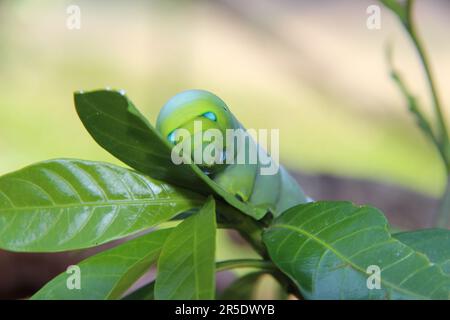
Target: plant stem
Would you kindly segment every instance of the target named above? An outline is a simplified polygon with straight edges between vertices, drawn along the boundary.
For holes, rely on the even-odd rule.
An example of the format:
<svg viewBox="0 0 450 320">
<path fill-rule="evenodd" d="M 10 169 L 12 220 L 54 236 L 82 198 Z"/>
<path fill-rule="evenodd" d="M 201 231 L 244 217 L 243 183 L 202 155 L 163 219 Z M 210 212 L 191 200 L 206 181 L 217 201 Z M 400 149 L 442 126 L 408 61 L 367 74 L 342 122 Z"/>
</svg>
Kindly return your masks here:
<svg viewBox="0 0 450 320">
<path fill-rule="evenodd" d="M 226 227 L 230 226 L 239 232 L 242 237 L 248 241 L 255 251 L 259 253 L 263 260 L 248 259 L 219 262 L 216 265 L 217 271 L 242 267 L 249 267 L 262 269 L 270 272 L 277 281 L 290 293 L 294 295 L 299 299 L 303 299 L 296 285 L 272 263 L 262 240 L 262 233 L 266 225 L 261 221 L 257 221 L 226 204 L 220 201 L 216 201 L 218 217 L 221 221 L 219 221 L 219 225 Z"/>
<path fill-rule="evenodd" d="M 409 17 L 409 22 L 407 28 L 414 45 L 420 58 L 423 68 L 425 72 L 430 92 L 432 97 L 434 110 L 436 117 L 438 132 L 438 142 L 446 172 L 447 179 L 446 188 L 441 200 L 435 219 L 436 221 L 435 225 L 439 227 L 445 228 L 447 227 L 450 214 L 450 170 L 449 147 L 449 137 L 445 119 L 443 114 L 440 100 L 437 91 L 427 54 L 425 51 L 421 41 L 417 34 L 411 17 Z"/>
<path fill-rule="evenodd" d="M 450 206 L 450 177 L 448 177 L 447 180 L 446 188 L 444 194 L 441 199 L 439 207 L 435 225 L 438 227 L 443 228 L 447 228 L 449 224 Z"/>
<path fill-rule="evenodd" d="M 427 55 L 423 47 L 422 43 L 415 30 L 413 23 L 409 23 L 409 27 L 407 29 L 409 33 L 420 59 L 427 78 L 428 85 L 432 97 L 434 109 L 436 116 L 437 123 L 439 135 L 439 140 L 444 148 L 444 162 L 446 166 L 446 170 L 449 171 L 448 150 L 449 138 L 446 123 L 444 118 L 440 101 Z"/>
<path fill-rule="evenodd" d="M 219 218 L 225 221 L 220 221 L 219 225 L 227 226 L 231 226 L 238 231 L 243 238 L 247 241 L 260 256 L 264 258 L 268 258 L 267 252 L 262 240 L 262 234 L 264 226 L 260 221 L 257 221 L 233 208 L 228 205 L 221 202 L 222 201 L 217 201 L 217 210 L 219 213 Z"/>
<path fill-rule="evenodd" d="M 450 217 L 450 154 L 449 150 L 450 146 L 447 126 L 438 94 L 428 57 L 421 40 L 417 33 L 413 17 L 412 16 L 412 9 L 414 4 L 414 0 L 407 0 L 405 8 L 406 12 L 406 20 L 403 24 L 412 41 L 413 44 L 417 52 L 426 76 L 433 103 L 433 107 L 436 119 L 437 133 L 437 141 L 435 141 L 439 150 L 445 167 L 447 179 L 446 188 L 441 200 L 440 206 L 437 212 L 435 225 L 439 227 L 447 227 L 448 221 Z"/>
<path fill-rule="evenodd" d="M 235 260 L 230 260 L 218 262 L 216 264 L 216 270 L 217 272 L 231 269 L 240 268 L 253 268 L 266 270 L 271 271 L 277 271 L 277 268 L 269 261 L 257 259 L 237 259 Z"/>
<path fill-rule="evenodd" d="M 216 272 L 232 269 L 239 268 L 254 268 L 266 271 L 272 275 L 288 293 L 295 295 L 298 299 L 302 299 L 302 297 L 296 286 L 291 282 L 289 278 L 279 271 L 277 267 L 271 262 L 266 260 L 254 259 L 237 259 L 235 260 L 230 260 L 218 262 L 216 264 Z"/>
</svg>

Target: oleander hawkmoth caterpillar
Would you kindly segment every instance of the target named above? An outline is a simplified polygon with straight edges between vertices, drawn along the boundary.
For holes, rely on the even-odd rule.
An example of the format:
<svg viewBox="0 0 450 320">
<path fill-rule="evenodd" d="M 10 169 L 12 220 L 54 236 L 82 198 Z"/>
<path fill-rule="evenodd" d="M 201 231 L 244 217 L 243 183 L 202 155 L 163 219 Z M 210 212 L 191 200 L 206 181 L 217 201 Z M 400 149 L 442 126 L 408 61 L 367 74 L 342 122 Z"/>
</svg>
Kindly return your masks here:
<svg viewBox="0 0 450 320">
<path fill-rule="evenodd" d="M 251 136 L 247 134 L 245 129 L 234 116 L 223 100 L 208 91 L 200 90 L 188 90 L 175 95 L 164 105 L 159 114 L 156 125 L 156 130 L 172 144 L 176 145 L 184 141 L 191 151 L 191 156 L 202 154 L 208 146 L 201 138 L 206 131 L 213 130 L 224 138 L 219 145 L 215 145 L 220 154 L 214 154 L 215 161 L 195 162 L 211 179 L 227 192 L 235 196 L 241 201 L 249 203 L 255 207 L 267 209 L 276 215 L 293 206 L 307 201 L 305 194 L 295 180 L 281 165 L 275 164 L 278 170 L 271 174 L 262 174 L 263 167 L 272 166 L 274 161 L 261 146 L 257 144 Z M 208 143 L 215 144 L 218 139 L 209 139 Z M 196 139 L 202 141 L 195 146 Z M 189 133 L 181 136 L 180 132 Z"/>
<path fill-rule="evenodd" d="M 109 89 L 75 93 L 75 105 L 81 120 L 86 128 L 99 145 L 132 168 L 151 177 L 206 195 L 213 195 L 240 211 L 258 220 L 263 218 L 269 211 L 276 217 L 290 207 L 307 201 L 303 191 L 292 176 L 280 164 L 275 174 L 261 174 L 263 167 L 271 165 L 273 160 L 253 139 L 248 139 L 246 143 L 229 147 L 227 138 L 221 148 L 233 151 L 233 155 L 226 153 L 218 154 L 213 162 L 197 162 L 181 165 L 175 162 L 173 156 L 178 140 L 178 133 L 182 131 L 187 132 L 194 138 L 213 129 L 222 134 L 228 130 L 236 130 L 245 136 L 246 130 L 231 112 L 225 102 L 212 93 L 201 90 L 191 90 L 179 93 L 169 100 L 162 108 L 157 119 L 156 128 L 148 120 L 134 105 L 123 92 Z M 194 158 L 196 151 L 203 151 L 207 147 L 200 142 L 200 148 L 187 140 L 186 145 L 194 145 L 187 158 Z M 258 156 L 256 162 L 246 161 L 250 159 L 252 149 Z M 240 155 L 245 160 L 243 164 L 238 161 L 232 163 L 228 160 L 239 159 Z M 195 127 L 196 122 L 202 125 L 200 130 Z M 226 160 L 220 163 L 219 159 Z"/>
</svg>

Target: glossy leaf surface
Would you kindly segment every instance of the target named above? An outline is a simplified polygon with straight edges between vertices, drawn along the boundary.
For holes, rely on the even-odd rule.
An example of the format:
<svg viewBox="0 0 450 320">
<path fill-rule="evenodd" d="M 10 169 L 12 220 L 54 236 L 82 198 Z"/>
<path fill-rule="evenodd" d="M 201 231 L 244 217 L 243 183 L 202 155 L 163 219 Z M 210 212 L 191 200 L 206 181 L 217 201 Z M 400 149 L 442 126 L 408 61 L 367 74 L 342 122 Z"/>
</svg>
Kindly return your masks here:
<svg viewBox="0 0 450 320">
<path fill-rule="evenodd" d="M 444 272 L 450 275 L 450 230 L 440 229 L 426 229 L 422 230 L 397 233 L 393 235 L 394 237 L 415 250 L 424 254 L 429 258 L 431 262 L 440 266 Z"/>
<path fill-rule="evenodd" d="M 264 241 L 274 262 L 280 269 L 294 280 L 304 297 L 308 299 L 448 299 L 450 291 L 450 278 L 424 255 L 392 237 L 389 233 L 386 219 L 377 209 L 369 207 L 359 207 L 347 202 L 317 202 L 291 208 L 281 215 L 264 234 Z M 379 268 L 381 289 L 373 287 L 373 268 Z"/>
<path fill-rule="evenodd" d="M 32 165 L 15 172 L 0 177 L 0 248 L 13 251 L 46 252 L 61 251 L 91 247 L 136 233 L 170 219 L 180 213 L 200 205 L 203 200 L 202 196 L 167 184 L 130 170 L 113 165 L 99 162 L 76 160 L 61 159 L 47 161 Z"/>
<path fill-rule="evenodd" d="M 190 300 L 207 299 L 214 299 L 215 291 L 215 238 L 216 230 L 215 207 L 214 200 L 210 198 L 197 214 L 193 215 L 182 222 L 176 227 L 170 235 L 165 243 L 158 261 L 158 266 L 157 277 L 155 287 L 155 299 L 176 300 L 186 299 Z"/>
<path fill-rule="evenodd" d="M 132 240 L 88 258 L 78 264 L 79 270 L 78 274 L 65 272 L 61 274 L 48 283 L 31 298 L 40 300 L 67 299 L 73 300 L 77 299 L 94 299 L 98 300 L 109 299 L 119 299 L 132 284 L 141 277 L 156 260 L 160 252 L 165 240 L 170 233 L 172 229 L 165 229 L 152 232 Z M 75 276 L 79 275 L 80 283 L 79 288 L 73 287 L 76 283 Z"/>
</svg>

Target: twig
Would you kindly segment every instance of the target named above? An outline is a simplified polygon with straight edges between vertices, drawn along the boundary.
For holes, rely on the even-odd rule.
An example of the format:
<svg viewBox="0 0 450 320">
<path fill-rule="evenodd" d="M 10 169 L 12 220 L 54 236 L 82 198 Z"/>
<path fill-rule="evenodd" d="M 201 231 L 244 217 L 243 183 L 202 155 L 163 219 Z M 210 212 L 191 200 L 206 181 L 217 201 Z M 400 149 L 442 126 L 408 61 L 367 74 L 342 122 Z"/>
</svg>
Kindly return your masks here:
<svg viewBox="0 0 450 320">
<path fill-rule="evenodd" d="M 394 12 L 402 23 L 416 50 L 425 73 L 433 104 L 435 119 L 436 130 L 433 130 L 433 126 L 428 121 L 419 107 L 416 100 L 409 91 L 400 76 L 392 67 L 392 63 L 389 58 L 392 77 L 399 87 L 401 91 L 408 101 L 409 109 L 414 115 L 419 125 L 423 131 L 432 141 L 436 145 L 445 167 L 447 178 L 447 182 L 445 191 L 441 199 L 441 203 L 436 215 L 435 221 L 435 225 L 439 227 L 446 227 L 450 219 L 450 146 L 447 125 L 442 110 L 442 106 L 437 91 L 430 65 L 428 57 L 421 40 L 417 33 L 412 14 L 414 4 L 414 0 L 407 0 L 404 6 L 395 0 L 380 0 L 384 5 Z"/>
</svg>

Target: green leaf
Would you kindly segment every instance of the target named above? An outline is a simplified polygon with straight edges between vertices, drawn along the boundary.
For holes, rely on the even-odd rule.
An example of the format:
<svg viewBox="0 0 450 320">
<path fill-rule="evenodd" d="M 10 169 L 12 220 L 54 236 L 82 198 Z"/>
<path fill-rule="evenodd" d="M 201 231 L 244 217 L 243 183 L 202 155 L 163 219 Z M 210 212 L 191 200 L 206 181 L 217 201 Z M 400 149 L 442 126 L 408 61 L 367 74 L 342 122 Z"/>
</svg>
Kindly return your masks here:
<svg viewBox="0 0 450 320">
<path fill-rule="evenodd" d="M 82 299 L 119 299 L 131 285 L 141 277 L 156 260 L 166 239 L 170 233 L 172 229 L 165 229 L 152 232 L 132 240 L 88 258 L 78 264 L 80 280 L 80 289 L 73 288 L 69 289 L 68 284 L 72 283 L 72 278 L 75 274 L 62 273 L 47 284 L 31 298 L 40 300 L 61 299 L 75 300 Z"/>
<path fill-rule="evenodd" d="M 264 273 L 265 272 L 252 272 L 241 277 L 234 281 L 230 286 L 225 289 L 220 298 L 222 300 L 252 300 L 254 292 L 259 280 Z"/>
<path fill-rule="evenodd" d="M 440 266 L 446 274 L 450 275 L 450 230 L 440 229 L 426 229 L 414 231 L 397 233 L 392 236 L 417 251 L 426 255 L 432 263 Z"/>
<path fill-rule="evenodd" d="M 79 160 L 60 159 L 42 162 L 0 177 L 0 248 L 13 251 L 46 252 L 63 251 L 91 247 L 136 233 L 170 219 L 180 213 L 200 205 L 204 197 L 150 178 L 131 170 L 105 163 Z"/>
<path fill-rule="evenodd" d="M 122 300 L 154 300 L 155 298 L 154 293 L 155 281 L 153 281 L 145 285 L 133 292 L 123 298 Z"/>
<path fill-rule="evenodd" d="M 157 277 L 155 287 L 155 295 L 156 299 L 172 300 L 193 299 L 214 299 L 215 285 L 215 238 L 216 230 L 215 207 L 214 199 L 210 198 L 198 213 L 188 218 L 178 225 L 170 235 L 165 243 L 158 261 L 157 272 Z"/>
<path fill-rule="evenodd" d="M 139 171 L 157 179 L 188 187 L 195 187 L 195 190 L 206 192 L 209 188 L 188 165 L 175 165 L 171 159 L 171 147 L 158 133 L 127 97 L 116 91 L 104 90 L 83 93 L 75 93 L 74 98 L 77 112 L 83 124 L 97 143 L 126 164 Z"/>
<path fill-rule="evenodd" d="M 100 90 L 83 93 L 76 93 L 74 97 L 76 109 L 81 120 L 88 131 L 98 144 L 122 161 L 133 168 L 154 178 L 169 182 L 208 195 L 212 193 L 222 198 L 228 203 L 246 214 L 256 219 L 260 219 L 267 213 L 267 209 L 258 207 L 238 200 L 234 194 L 229 193 L 212 180 L 195 164 L 189 164 L 175 165 L 171 158 L 172 147 L 155 129 L 126 96 L 116 91 Z M 279 206 L 285 206 L 289 201 L 284 200 Z"/>
<path fill-rule="evenodd" d="M 441 268 L 435 265 L 424 255 L 392 237 L 389 233 L 386 219 L 377 209 L 365 206 L 359 207 L 347 202 L 316 202 L 295 207 L 288 210 L 276 220 L 272 226 L 264 233 L 263 238 L 273 262 L 296 283 L 304 297 L 310 299 L 448 299 L 450 291 L 450 277 L 444 274 Z M 381 289 L 368 289 L 367 283 L 372 273 L 367 271 L 369 266 L 378 266 L 381 271 Z"/>
</svg>

